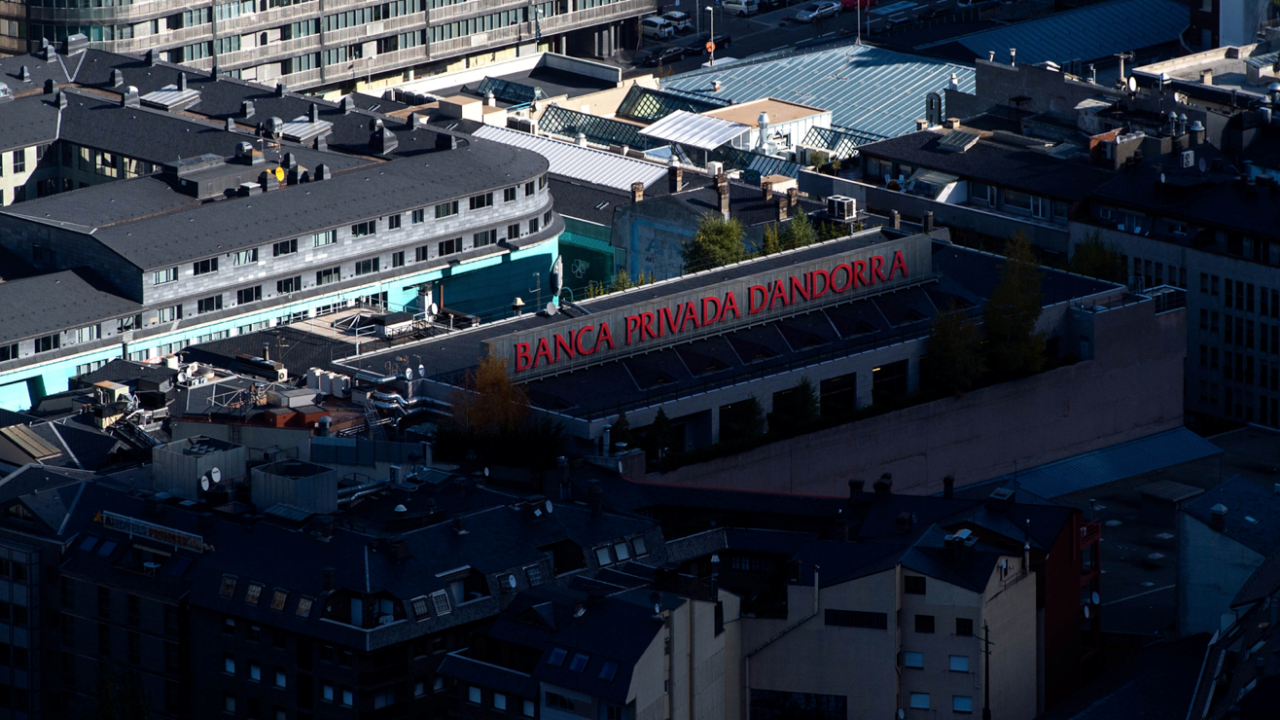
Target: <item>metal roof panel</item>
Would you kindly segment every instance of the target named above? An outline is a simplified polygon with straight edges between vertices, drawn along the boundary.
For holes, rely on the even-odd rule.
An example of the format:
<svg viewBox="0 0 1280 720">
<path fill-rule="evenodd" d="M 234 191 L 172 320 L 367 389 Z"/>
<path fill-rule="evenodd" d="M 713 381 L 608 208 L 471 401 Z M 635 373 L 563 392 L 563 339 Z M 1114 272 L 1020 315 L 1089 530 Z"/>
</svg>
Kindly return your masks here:
<svg viewBox="0 0 1280 720">
<path fill-rule="evenodd" d="M 643 182 L 647 186 L 666 176 L 666 168 L 660 165 L 607 152 L 500 127 L 486 125 L 476 130 L 474 135 L 484 139 L 518 147 L 536 152 L 547 159 L 550 173 L 619 190 L 630 190 L 632 182 Z"/>
</svg>

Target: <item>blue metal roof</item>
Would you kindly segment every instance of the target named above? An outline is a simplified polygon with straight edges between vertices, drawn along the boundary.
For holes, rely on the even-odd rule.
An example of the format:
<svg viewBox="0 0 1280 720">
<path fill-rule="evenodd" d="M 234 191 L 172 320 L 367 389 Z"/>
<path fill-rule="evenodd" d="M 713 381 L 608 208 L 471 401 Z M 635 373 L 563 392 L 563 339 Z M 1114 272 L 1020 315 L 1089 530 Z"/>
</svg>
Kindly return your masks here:
<svg viewBox="0 0 1280 720">
<path fill-rule="evenodd" d="M 1085 62 L 1108 58 L 1115 53 L 1137 50 L 1176 41 L 1189 25 L 1190 13 L 1188 5 L 1168 0 L 1114 0 L 1040 18 L 917 47 L 923 49 L 957 42 L 971 50 L 975 57 L 985 59 L 994 51 L 996 61 L 1008 61 L 1010 47 L 1017 50 L 1017 62 L 1034 64 L 1048 60 L 1063 65 L 1074 60 Z"/>
<path fill-rule="evenodd" d="M 1070 458 L 1015 474 L 1019 491 L 1025 490 L 1045 498 L 1053 498 L 1183 463 L 1222 453 L 1222 449 L 1185 428 L 1180 428 Z M 992 484 L 1005 484 L 1015 479 L 1014 474 L 988 481 Z"/>
<path fill-rule="evenodd" d="M 974 93 L 974 69 L 961 65 L 918 57 L 864 45 L 851 44 L 810 52 L 768 54 L 716 69 L 703 69 L 663 79 L 661 88 L 697 93 L 741 103 L 769 97 L 833 111 L 832 123 L 854 132 L 892 137 L 915 131 L 915 119 L 924 117 L 925 97 L 930 92 L 944 92 L 954 73 L 961 91 Z M 720 80 L 721 90 L 715 91 L 711 83 Z"/>
</svg>

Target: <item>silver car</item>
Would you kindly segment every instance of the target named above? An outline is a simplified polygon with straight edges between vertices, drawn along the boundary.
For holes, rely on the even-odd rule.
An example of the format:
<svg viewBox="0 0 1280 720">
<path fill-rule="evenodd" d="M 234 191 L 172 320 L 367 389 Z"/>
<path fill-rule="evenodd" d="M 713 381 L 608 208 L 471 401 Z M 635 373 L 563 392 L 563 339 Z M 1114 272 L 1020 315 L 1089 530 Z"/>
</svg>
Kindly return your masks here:
<svg viewBox="0 0 1280 720">
<path fill-rule="evenodd" d="M 823 1 L 810 4 L 796 14 L 795 19 L 800 22 L 808 22 L 812 23 L 822 19 L 834 17 L 839 14 L 841 7 L 840 3 L 830 0 L 823 0 Z"/>
</svg>

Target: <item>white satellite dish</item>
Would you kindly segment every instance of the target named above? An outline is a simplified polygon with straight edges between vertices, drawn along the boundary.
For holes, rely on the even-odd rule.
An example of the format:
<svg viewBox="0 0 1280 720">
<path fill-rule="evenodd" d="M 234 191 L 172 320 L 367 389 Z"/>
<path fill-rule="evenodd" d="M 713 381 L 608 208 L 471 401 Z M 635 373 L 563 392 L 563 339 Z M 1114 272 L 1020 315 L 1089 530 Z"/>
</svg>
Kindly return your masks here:
<svg viewBox="0 0 1280 720">
<path fill-rule="evenodd" d="M 488 467 L 483 468 L 483 474 L 487 479 L 490 475 L 490 471 Z"/>
<path fill-rule="evenodd" d="M 407 380 L 412 380 L 414 372 L 412 367 L 407 367 L 404 372 L 405 378 Z"/>
<path fill-rule="evenodd" d="M 425 368 L 423 364 L 419 364 L 417 370 L 418 377 L 425 378 Z"/>
<path fill-rule="evenodd" d="M 208 475 L 200 477 L 200 486 L 203 491 L 207 492 L 211 489 L 212 484 Z"/>
<path fill-rule="evenodd" d="M 1197 163 L 1199 171 L 1203 174 L 1207 169 L 1207 164 L 1204 158 L 1200 157 Z"/>
<path fill-rule="evenodd" d="M 622 461 L 618 461 L 617 466 L 617 470 L 620 474 L 621 473 L 623 472 L 623 465 Z"/>
<path fill-rule="evenodd" d="M 186 372 L 180 372 L 177 376 L 177 380 L 180 384 L 184 384 L 188 381 L 189 377 Z"/>
<path fill-rule="evenodd" d="M 1137 84 L 1136 77 L 1130 76 L 1127 81 L 1127 85 L 1128 91 L 1132 93 L 1137 91 Z"/>
<path fill-rule="evenodd" d="M 217 484 L 221 482 L 222 476 L 220 469 L 214 466 L 210 472 L 210 478 L 213 484 Z"/>
<path fill-rule="evenodd" d="M 439 313 L 439 305 L 433 301 L 429 306 L 429 310 L 430 314 L 435 315 Z"/>
<path fill-rule="evenodd" d="M 507 580 L 508 585 L 511 589 L 515 589 L 517 586 L 517 581 L 513 573 L 512 575 L 508 575 Z"/>
<path fill-rule="evenodd" d="M 1100 605 L 1100 597 L 1099 593 L 1095 591 L 1091 596 L 1091 600 L 1094 605 Z"/>
<path fill-rule="evenodd" d="M 544 502 L 545 511 L 549 514 L 553 512 L 553 504 L 549 499 Z"/>
<path fill-rule="evenodd" d="M 198 362 L 191 362 L 188 368 L 188 372 L 190 376 L 194 376 L 199 371 L 200 367 Z"/>
<path fill-rule="evenodd" d="M 546 306 L 545 309 L 546 314 L 549 316 L 555 315 L 558 311 L 558 307 L 554 303 L 549 301 Z"/>
<path fill-rule="evenodd" d="M 1085 605 L 1083 609 L 1083 614 L 1085 619 L 1088 619 L 1090 616 L 1090 609 L 1088 605 Z"/>
</svg>

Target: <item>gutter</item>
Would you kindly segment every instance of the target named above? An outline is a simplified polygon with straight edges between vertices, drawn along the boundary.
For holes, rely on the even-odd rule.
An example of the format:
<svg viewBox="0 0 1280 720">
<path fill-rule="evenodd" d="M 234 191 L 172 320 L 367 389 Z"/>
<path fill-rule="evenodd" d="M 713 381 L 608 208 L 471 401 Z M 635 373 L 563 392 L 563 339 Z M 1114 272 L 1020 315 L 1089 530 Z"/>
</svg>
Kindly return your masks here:
<svg viewBox="0 0 1280 720">
<path fill-rule="evenodd" d="M 782 630 L 753 650 L 744 656 L 744 680 L 746 720 L 750 720 L 750 659 L 775 642 L 818 615 L 819 609 L 819 574 L 820 566 L 814 565 L 814 599 L 812 612 L 788 627 Z"/>
</svg>

